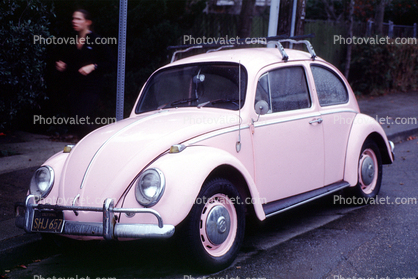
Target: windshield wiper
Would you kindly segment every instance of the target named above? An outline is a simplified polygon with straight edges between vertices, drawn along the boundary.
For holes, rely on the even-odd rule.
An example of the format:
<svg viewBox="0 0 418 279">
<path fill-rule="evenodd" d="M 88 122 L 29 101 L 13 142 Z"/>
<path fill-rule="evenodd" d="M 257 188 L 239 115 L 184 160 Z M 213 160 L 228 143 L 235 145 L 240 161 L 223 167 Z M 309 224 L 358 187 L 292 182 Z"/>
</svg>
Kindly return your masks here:
<svg viewBox="0 0 418 279">
<path fill-rule="evenodd" d="M 169 105 L 172 106 L 173 106 L 186 103 L 195 101 L 199 100 L 196 98 L 184 98 L 186 99 L 181 99 L 173 102 Z"/>
<path fill-rule="evenodd" d="M 234 99 L 230 100 L 232 99 L 215 99 L 217 100 L 208 101 L 200 104 L 196 107 L 200 108 L 207 105 L 207 104 L 211 104 L 214 105 L 212 104 L 223 103 L 232 103 L 239 107 L 239 104 L 236 102 L 239 100 Z"/>
<path fill-rule="evenodd" d="M 172 107 L 176 105 L 183 104 L 189 102 L 197 101 L 199 99 L 195 98 L 185 98 L 183 99 L 177 100 L 170 103 L 170 106 Z M 166 103 L 162 105 L 157 108 L 158 110 L 162 109 L 168 105 L 169 103 Z"/>
</svg>

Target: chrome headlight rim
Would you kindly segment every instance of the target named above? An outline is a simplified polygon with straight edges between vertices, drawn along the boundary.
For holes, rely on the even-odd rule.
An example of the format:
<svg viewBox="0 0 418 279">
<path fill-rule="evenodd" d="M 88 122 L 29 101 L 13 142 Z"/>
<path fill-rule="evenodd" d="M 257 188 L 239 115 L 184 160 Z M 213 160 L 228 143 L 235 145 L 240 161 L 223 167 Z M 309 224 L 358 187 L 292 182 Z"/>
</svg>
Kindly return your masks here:
<svg viewBox="0 0 418 279">
<path fill-rule="evenodd" d="M 156 168 L 150 168 L 142 172 L 138 178 L 135 182 L 135 197 L 138 203 L 143 206 L 147 208 L 151 207 L 158 203 L 162 196 L 165 190 L 165 188 L 166 182 L 165 177 L 162 171 Z M 155 192 L 155 194 L 151 197 L 150 197 L 146 194 L 142 185 L 143 180 L 146 176 L 151 174 L 156 175 L 157 175 L 159 180 L 159 184 L 158 188 Z"/>
<path fill-rule="evenodd" d="M 31 179 L 30 183 L 29 192 L 34 195 L 40 199 L 43 199 L 48 196 L 52 189 L 55 180 L 55 176 L 54 171 L 50 166 L 46 165 L 39 167 L 34 173 Z M 47 171 L 49 174 L 49 181 L 47 182 L 47 186 L 44 190 L 40 189 L 39 185 L 36 181 L 36 178 L 38 174 L 43 171 Z"/>
</svg>

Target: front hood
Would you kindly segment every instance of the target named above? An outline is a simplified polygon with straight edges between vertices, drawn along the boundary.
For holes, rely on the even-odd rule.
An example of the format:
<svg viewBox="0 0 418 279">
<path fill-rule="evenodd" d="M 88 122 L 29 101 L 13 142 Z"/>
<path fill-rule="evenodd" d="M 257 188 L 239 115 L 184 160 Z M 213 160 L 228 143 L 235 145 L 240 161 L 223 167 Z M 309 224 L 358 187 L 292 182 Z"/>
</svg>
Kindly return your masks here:
<svg viewBox="0 0 418 279">
<path fill-rule="evenodd" d="M 101 128 L 91 133 L 80 141 L 72 150 L 64 164 L 63 171 L 59 185 L 59 196 L 58 203 L 64 205 L 102 206 L 105 198 L 112 198 L 117 202 L 127 187 L 139 172 L 158 156 L 166 151 L 174 144 L 180 143 L 197 136 L 216 130 L 237 125 L 239 120 L 238 113 L 234 111 L 228 111 L 217 109 L 180 108 L 151 113 L 129 118 Z"/>
</svg>

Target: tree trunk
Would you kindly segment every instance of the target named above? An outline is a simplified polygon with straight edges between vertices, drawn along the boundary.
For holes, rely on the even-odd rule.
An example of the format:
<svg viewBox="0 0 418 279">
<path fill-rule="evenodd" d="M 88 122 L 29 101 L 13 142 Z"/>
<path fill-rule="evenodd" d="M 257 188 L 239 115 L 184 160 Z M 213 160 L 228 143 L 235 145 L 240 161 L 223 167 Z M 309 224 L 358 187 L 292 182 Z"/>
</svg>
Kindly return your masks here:
<svg viewBox="0 0 418 279">
<path fill-rule="evenodd" d="M 348 37 L 353 37 L 353 18 L 354 10 L 355 0 L 350 0 L 349 7 L 349 18 L 348 20 L 349 22 Z M 347 47 L 346 62 L 344 74 L 346 78 L 347 79 L 348 79 L 351 61 L 352 44 L 348 44 Z"/>
<path fill-rule="evenodd" d="M 384 34 L 383 33 L 383 29 L 384 13 L 386 2 L 385 0 L 380 0 L 380 2 L 381 3 L 377 4 L 375 16 L 376 29 L 376 33 L 380 35 Z"/>
<path fill-rule="evenodd" d="M 280 0 L 280 12 L 278 26 L 278 30 L 277 34 L 280 35 L 286 35 L 290 36 L 291 25 L 291 21 L 293 4 L 293 0 Z"/>
<path fill-rule="evenodd" d="M 252 21 L 254 14 L 255 10 L 255 6 L 256 0 L 242 0 L 242 5 L 239 20 L 238 32 L 238 36 L 241 38 L 246 38 L 251 36 L 251 31 Z"/>
<path fill-rule="evenodd" d="M 298 0 L 297 12 L 296 21 L 295 35 L 304 35 L 304 26 L 306 14 L 305 9 L 306 11 L 306 0 Z"/>
</svg>

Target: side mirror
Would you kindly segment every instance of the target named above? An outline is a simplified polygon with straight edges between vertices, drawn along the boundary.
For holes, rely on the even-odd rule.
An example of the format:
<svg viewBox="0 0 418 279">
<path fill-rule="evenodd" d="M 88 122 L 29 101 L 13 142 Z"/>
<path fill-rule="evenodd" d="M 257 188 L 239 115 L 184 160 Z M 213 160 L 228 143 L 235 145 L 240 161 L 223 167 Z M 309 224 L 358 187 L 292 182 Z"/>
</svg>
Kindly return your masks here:
<svg viewBox="0 0 418 279">
<path fill-rule="evenodd" d="M 193 82 L 197 84 L 197 83 L 201 83 L 204 82 L 205 78 L 205 75 L 203 74 L 199 74 L 193 77 Z"/>
<path fill-rule="evenodd" d="M 258 116 L 263 115 L 267 113 L 269 109 L 269 107 L 268 103 L 264 100 L 259 100 L 255 105 L 255 110 L 258 115 Z"/>
</svg>

